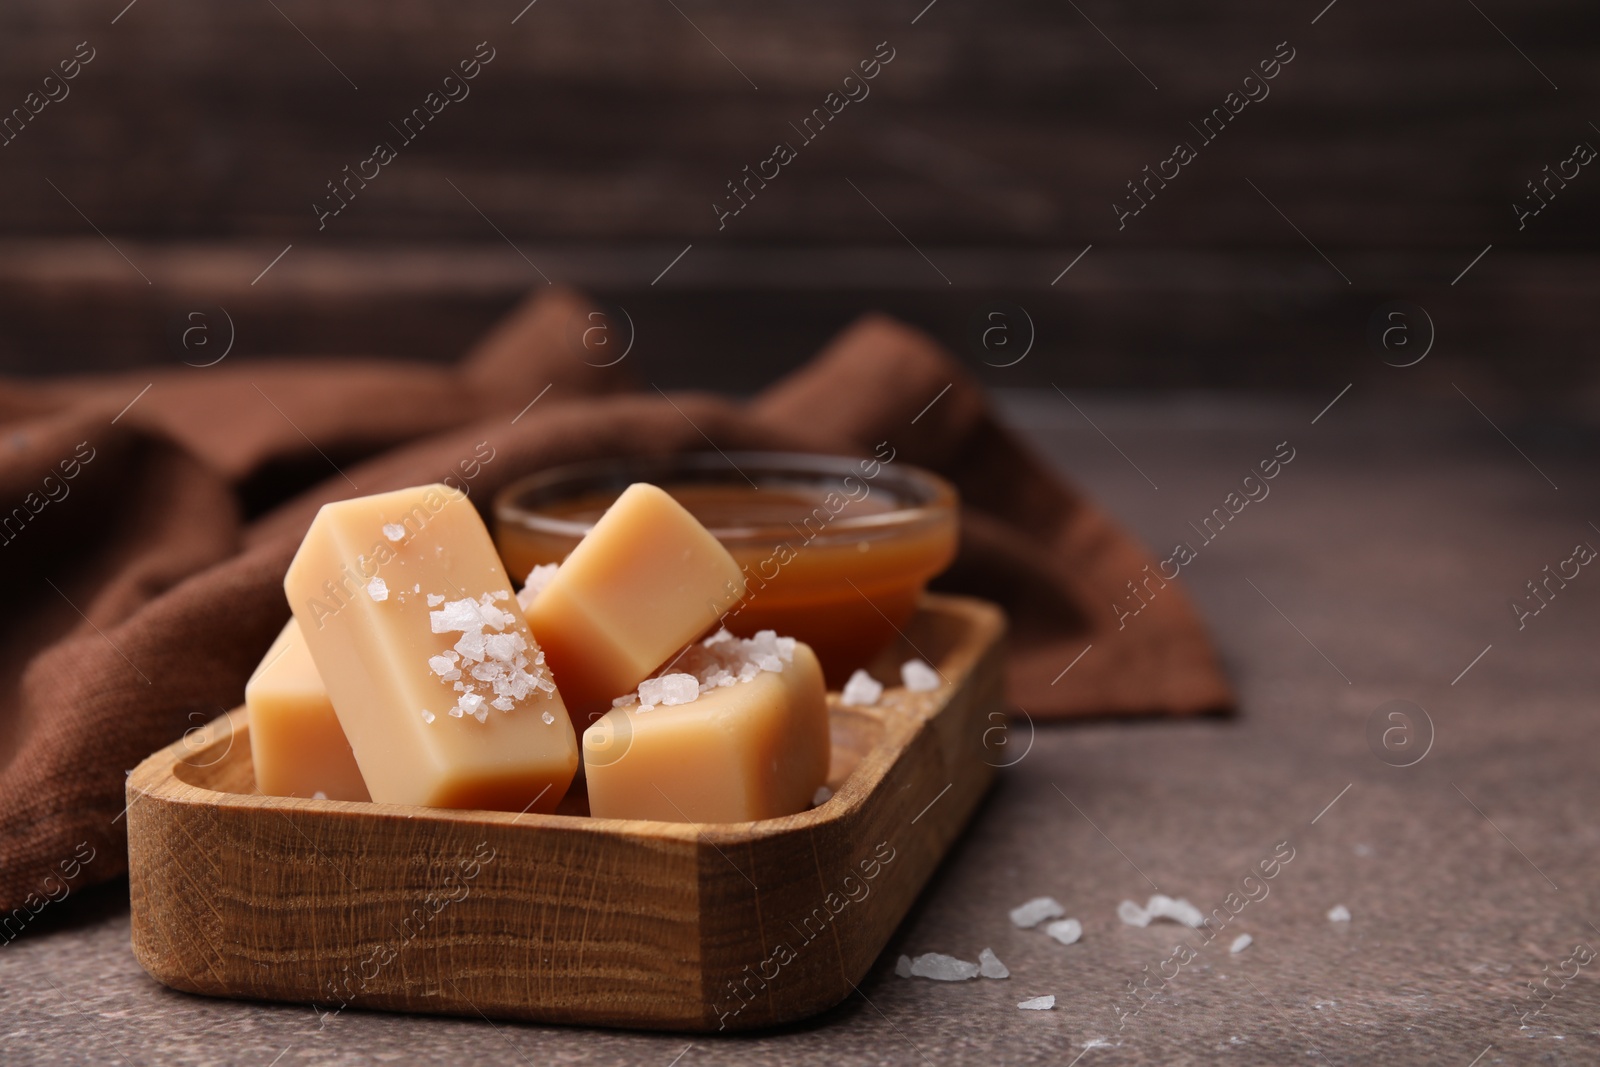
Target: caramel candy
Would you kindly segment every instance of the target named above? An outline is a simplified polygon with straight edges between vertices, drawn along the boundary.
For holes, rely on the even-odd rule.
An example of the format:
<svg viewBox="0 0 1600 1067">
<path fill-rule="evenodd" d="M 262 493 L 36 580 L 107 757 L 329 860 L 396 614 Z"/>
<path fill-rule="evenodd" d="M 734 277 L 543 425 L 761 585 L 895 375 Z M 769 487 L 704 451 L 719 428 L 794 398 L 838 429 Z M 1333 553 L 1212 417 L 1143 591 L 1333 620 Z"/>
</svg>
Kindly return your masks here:
<svg viewBox="0 0 1600 1067">
<path fill-rule="evenodd" d="M 640 696 L 660 702 L 615 707 L 583 733 L 584 760 L 591 815 L 602 818 L 645 819 L 679 822 L 743 822 L 804 812 L 828 774 L 830 750 L 829 720 L 823 674 L 816 656 L 807 645 L 764 632 L 745 642 L 719 633 L 705 649 L 714 653 L 722 647 L 721 662 L 706 666 L 704 652 L 684 656 L 695 673 L 670 674 L 641 685 Z M 708 682 L 710 687 L 683 702 Z"/>
<path fill-rule="evenodd" d="M 250 726 L 249 733 L 256 785 L 264 795 L 312 798 L 319 794 L 331 800 L 362 801 L 371 800 L 355 759 L 296 620 L 291 617 L 244 688 Z"/>
<path fill-rule="evenodd" d="M 643 482 L 630 485 L 599 519 L 525 611 L 526 620 L 545 651 L 555 679 L 576 722 L 584 724 L 610 709 L 612 699 L 634 688 L 687 643 L 710 628 L 742 597 L 745 587 L 742 571 L 727 550 L 686 510 L 662 489 Z"/>
<path fill-rule="evenodd" d="M 579 760 L 575 733 L 538 647 L 512 596 L 510 584 L 480 517 L 462 492 L 436 484 L 326 504 L 316 516 L 285 577 L 287 597 L 372 798 L 375 802 L 461 808 L 551 812 L 567 790 Z"/>
</svg>

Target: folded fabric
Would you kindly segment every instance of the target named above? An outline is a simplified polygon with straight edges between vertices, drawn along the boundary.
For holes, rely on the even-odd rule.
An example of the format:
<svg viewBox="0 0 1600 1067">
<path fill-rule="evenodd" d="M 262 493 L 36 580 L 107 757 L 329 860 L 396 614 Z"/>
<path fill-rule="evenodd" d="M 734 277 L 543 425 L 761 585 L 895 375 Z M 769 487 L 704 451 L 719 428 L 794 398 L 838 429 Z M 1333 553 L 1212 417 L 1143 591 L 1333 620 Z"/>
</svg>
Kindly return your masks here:
<svg viewBox="0 0 1600 1067">
<path fill-rule="evenodd" d="M 450 478 L 485 512 L 497 489 L 534 469 L 599 456 L 746 449 L 865 454 L 887 440 L 902 460 L 939 471 L 956 484 L 964 500 L 958 560 L 935 586 L 997 600 L 1011 617 L 1010 697 L 1034 718 L 1193 713 L 1230 707 L 1232 696 L 1204 630 L 1182 588 L 1172 583 L 1123 629 L 1112 606 L 1155 560 L 999 424 L 981 389 L 929 338 L 888 318 L 872 315 L 851 326 L 808 365 L 751 400 L 634 389 L 625 367 L 591 367 L 566 343 L 570 325 L 590 309 L 579 294 L 548 288 L 521 305 L 455 367 L 352 359 L 253 361 L 74 380 L 0 382 L 0 547 L 8 612 L 0 627 L 0 914 L 45 897 L 70 861 L 78 888 L 125 872 L 124 775 L 144 757 L 241 702 L 244 682 L 288 616 L 282 588 L 284 572 L 317 508 L 332 500 Z M 1094 649 L 1063 678 L 1061 671 L 1091 643 Z"/>
</svg>

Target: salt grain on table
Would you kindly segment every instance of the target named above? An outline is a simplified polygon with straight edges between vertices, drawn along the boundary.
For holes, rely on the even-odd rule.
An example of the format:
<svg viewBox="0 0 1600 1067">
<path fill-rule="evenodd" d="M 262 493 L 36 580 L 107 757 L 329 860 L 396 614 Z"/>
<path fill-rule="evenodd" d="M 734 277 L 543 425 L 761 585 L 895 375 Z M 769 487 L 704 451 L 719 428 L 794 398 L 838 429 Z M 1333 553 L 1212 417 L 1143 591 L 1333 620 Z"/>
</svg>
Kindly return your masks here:
<svg viewBox="0 0 1600 1067">
<path fill-rule="evenodd" d="M 1183 924 L 1196 929 L 1204 923 L 1204 915 L 1198 908 L 1184 898 L 1173 899 L 1163 894 L 1156 894 L 1149 898 L 1144 910 L 1152 918 L 1166 918 Z"/>
<path fill-rule="evenodd" d="M 912 964 L 909 957 L 905 955 L 900 955 L 897 960 L 895 968 L 896 975 L 903 978 L 909 978 L 913 976 Z"/>
<path fill-rule="evenodd" d="M 1253 937 L 1248 934 L 1241 934 L 1234 940 L 1230 946 L 1230 954 L 1237 954 L 1243 951 L 1253 943 Z"/>
<path fill-rule="evenodd" d="M 1058 918 L 1065 914 L 1064 908 L 1052 897 L 1045 896 L 1032 899 L 1009 911 L 1010 921 L 1019 928 L 1025 929 L 1034 927 L 1044 920 Z"/>
<path fill-rule="evenodd" d="M 847 681 L 841 692 L 841 702 L 847 705 L 861 707 L 869 707 L 877 704 L 883 692 L 883 685 L 862 669 L 857 669 Z"/>
<path fill-rule="evenodd" d="M 1016 1006 L 1022 1010 L 1050 1010 L 1054 1008 L 1055 998 L 1052 994 L 1023 1001 Z"/>
<path fill-rule="evenodd" d="M 1010 973 L 1008 968 L 998 958 L 991 949 L 986 947 L 979 955 L 979 972 L 983 977 L 993 979 L 1004 979 L 1009 977 Z"/>
<path fill-rule="evenodd" d="M 942 683 L 941 677 L 928 663 L 920 659 L 913 659 L 905 662 L 901 667 L 902 683 L 907 690 L 914 692 L 926 692 L 938 689 Z"/>
<path fill-rule="evenodd" d="M 1076 943 L 1082 937 L 1082 926 L 1080 920 L 1070 918 L 1050 923 L 1044 932 L 1065 946 Z"/>
<path fill-rule="evenodd" d="M 1345 905 L 1340 904 L 1331 909 L 1327 914 L 1327 917 L 1330 922 L 1347 922 L 1351 921 L 1351 914 Z"/>
<path fill-rule="evenodd" d="M 912 959 L 911 970 L 913 975 L 941 981 L 963 981 L 977 977 L 981 971 L 977 964 L 939 953 L 927 953 Z"/>
<path fill-rule="evenodd" d="M 1130 926 L 1143 927 L 1148 926 L 1152 918 L 1147 911 L 1131 900 L 1124 900 L 1117 906 L 1117 915 L 1122 922 Z"/>
</svg>

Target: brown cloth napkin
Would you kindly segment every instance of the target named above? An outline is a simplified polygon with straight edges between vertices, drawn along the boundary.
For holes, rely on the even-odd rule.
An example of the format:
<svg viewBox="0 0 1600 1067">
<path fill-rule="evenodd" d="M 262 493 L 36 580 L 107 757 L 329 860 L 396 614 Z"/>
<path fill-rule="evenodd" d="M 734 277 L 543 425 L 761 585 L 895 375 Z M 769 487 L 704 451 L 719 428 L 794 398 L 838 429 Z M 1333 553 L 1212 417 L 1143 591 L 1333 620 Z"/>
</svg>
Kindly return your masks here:
<svg viewBox="0 0 1600 1067">
<path fill-rule="evenodd" d="M 124 777 L 142 758 L 241 702 L 243 684 L 289 614 L 280 582 L 317 507 L 332 500 L 450 478 L 485 511 L 498 488 L 533 469 L 595 456 L 770 448 L 864 455 L 887 440 L 901 460 L 940 471 L 958 486 L 964 501 L 959 558 L 937 586 L 998 600 L 1012 617 L 1011 697 L 1034 718 L 1198 712 L 1228 707 L 1233 697 L 1185 592 L 1174 583 L 1121 631 L 1111 605 L 1154 559 L 998 423 L 982 391 L 931 339 L 886 317 L 869 316 L 850 327 L 804 368 L 747 403 L 708 395 L 636 390 L 624 370 L 589 367 L 567 342 L 569 327 L 590 309 L 577 294 L 547 289 L 516 310 L 455 367 L 350 359 L 262 361 L 43 383 L 0 382 L 0 548 L 7 610 L 0 627 L 0 918 L 19 906 L 37 912 L 71 869 L 70 889 L 110 879 L 126 870 Z M 1060 672 L 1092 642 L 1093 650 L 1065 677 Z"/>
</svg>

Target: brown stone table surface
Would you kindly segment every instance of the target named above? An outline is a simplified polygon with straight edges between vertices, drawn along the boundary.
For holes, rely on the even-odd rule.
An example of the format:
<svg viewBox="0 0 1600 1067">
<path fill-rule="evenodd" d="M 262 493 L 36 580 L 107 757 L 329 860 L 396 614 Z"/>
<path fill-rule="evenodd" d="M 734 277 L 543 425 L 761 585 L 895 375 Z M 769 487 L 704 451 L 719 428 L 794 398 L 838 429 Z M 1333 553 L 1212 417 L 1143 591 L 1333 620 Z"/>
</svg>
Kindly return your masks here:
<svg viewBox="0 0 1600 1067">
<path fill-rule="evenodd" d="M 779 1032 L 737 1037 L 611 1032 L 349 1011 L 322 1019 L 311 1007 L 212 1000 L 171 992 L 147 977 L 131 956 L 125 882 L 72 894 L 0 951 L 0 1062 L 11 1063 L 249 1064 L 470 1063 L 831 1064 L 1431 1063 L 1457 1065 L 1600 1062 L 1600 961 L 1567 964 L 1578 944 L 1600 950 L 1600 719 L 1600 568 L 1586 567 L 1521 627 L 1508 603 L 1585 541 L 1600 545 L 1594 431 L 1474 407 L 1452 389 L 1428 399 L 1382 398 L 1365 382 L 1318 417 L 1341 383 L 1321 397 L 1071 395 L 1081 412 L 1052 391 L 1002 394 L 1010 419 L 1163 555 L 1180 539 L 1199 548 L 1182 576 L 1208 618 L 1243 699 L 1233 718 L 1041 726 L 1032 736 L 1022 714 L 1012 725 L 1010 766 L 854 998 L 814 1020 Z M 1222 909 L 1256 863 L 1294 851 L 1211 943 L 1173 922 L 1123 926 L 1116 905 L 1160 891 Z M 938 951 L 973 959 L 988 946 L 1011 968 L 1010 979 L 943 983 L 894 976 L 895 956 Z M 1191 529 L 1285 440 L 1296 458 L 1208 544 Z M 1047 893 L 1083 922 L 1083 940 L 1069 947 L 1008 922 L 1008 908 Z M 1368 722 L 1389 700 L 1413 701 L 1428 719 L 1388 720 L 1390 747 L 1368 744 Z M 1053 1011 L 1019 1012 L 1016 1002 L 1049 993 Z M 1170 962 L 1177 944 L 1197 946 L 1185 965 Z M 1228 952 L 1237 932 L 1255 939 L 1242 953 Z M 1325 915 L 1342 903 L 1353 918 L 1334 924 Z"/>
</svg>

